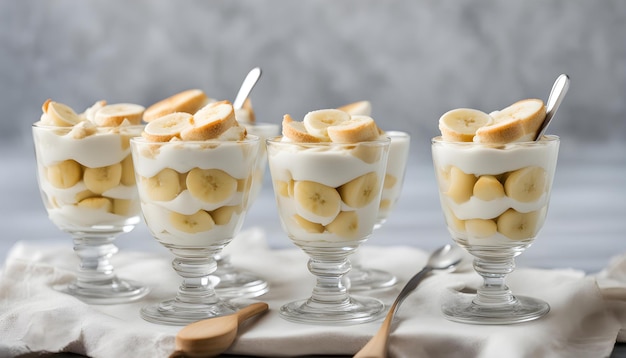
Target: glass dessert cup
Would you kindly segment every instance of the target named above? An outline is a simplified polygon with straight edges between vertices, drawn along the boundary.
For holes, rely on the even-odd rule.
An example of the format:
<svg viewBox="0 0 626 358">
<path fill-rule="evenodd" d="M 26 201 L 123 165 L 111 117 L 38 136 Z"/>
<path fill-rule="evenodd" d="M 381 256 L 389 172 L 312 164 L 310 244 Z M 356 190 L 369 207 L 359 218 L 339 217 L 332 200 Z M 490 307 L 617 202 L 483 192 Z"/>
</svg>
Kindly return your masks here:
<svg viewBox="0 0 626 358">
<path fill-rule="evenodd" d="M 410 134 L 400 131 L 386 131 L 385 135 L 391 139 L 380 206 L 374 230 L 380 229 L 385 222 L 400 196 L 404 179 L 409 152 L 410 138 Z M 358 249 L 350 258 L 352 266 L 351 270 L 346 276 L 351 291 L 360 291 L 380 289 L 391 287 L 397 282 L 397 278 L 393 274 L 383 270 L 364 267 L 361 263 L 362 261 L 360 253 Z"/>
<path fill-rule="evenodd" d="M 140 211 L 129 144 L 130 138 L 140 134 L 144 126 L 99 127 L 87 136 L 70 127 L 60 127 L 34 124 L 32 128 L 37 165 L 38 185 L 50 220 L 61 230 L 71 235 L 74 241 L 74 249 L 80 261 L 76 279 L 68 284 L 54 287 L 60 291 L 76 297 L 89 304 L 116 304 L 134 301 L 146 295 L 149 289 L 136 282 L 118 278 L 110 259 L 118 250 L 114 242 L 120 234 L 130 232 L 140 220 Z"/>
<path fill-rule="evenodd" d="M 390 139 L 350 144 L 326 143 L 298 143 L 282 140 L 282 136 L 267 140 L 268 161 L 282 227 L 290 239 L 309 256 L 308 269 L 316 277 L 317 282 L 310 297 L 283 305 L 280 310 L 281 317 L 292 322 L 312 324 L 335 324 L 346 325 L 367 322 L 378 318 L 384 308 L 383 303 L 374 298 L 351 296 L 342 280 L 351 267 L 348 257 L 371 235 L 377 216 Z"/>
<path fill-rule="evenodd" d="M 149 142 L 142 138 L 132 138 L 131 145 L 142 212 L 146 223 L 153 236 L 174 255 L 173 268 L 183 278 L 175 298 L 141 308 L 141 317 L 153 323 L 173 325 L 185 325 L 202 319 L 231 314 L 239 308 L 221 299 L 216 293 L 211 277 L 216 268 L 215 256 L 227 245 L 240 230 L 244 219 L 259 146 L 259 137 L 248 135 L 246 139 L 239 141 L 181 141 L 157 143 Z"/>
<path fill-rule="evenodd" d="M 248 298 L 261 296 L 269 291 L 269 285 L 265 280 L 252 273 L 237 268 L 231 263 L 229 254 L 220 254 L 214 256 L 217 263 L 217 268 L 212 275 L 218 278 L 219 280 L 215 287 L 216 292 L 222 297 L 227 298 L 235 298 L 244 297 Z M 258 160 L 251 185 L 250 194 L 248 200 L 248 208 L 258 197 L 263 185 L 263 180 L 267 164 L 267 160 L 265 144 L 265 139 L 279 135 L 280 128 L 279 124 L 254 122 L 252 125 L 241 121 L 241 125 L 245 126 L 247 132 L 260 138 Z"/>
<path fill-rule="evenodd" d="M 533 320 L 544 316 L 550 309 L 548 303 L 535 298 L 513 295 L 505 282 L 506 275 L 515 269 L 514 259 L 533 243 L 546 218 L 551 188 L 558 156 L 559 140 L 558 136 L 545 136 L 538 142 L 519 142 L 500 145 L 473 143 L 447 142 L 438 137 L 432 140 L 432 154 L 439 190 L 441 203 L 448 230 L 455 241 L 474 256 L 474 270 L 485 279 L 475 295 L 456 293 L 441 306 L 445 317 L 453 321 L 478 324 L 509 324 Z"/>
</svg>

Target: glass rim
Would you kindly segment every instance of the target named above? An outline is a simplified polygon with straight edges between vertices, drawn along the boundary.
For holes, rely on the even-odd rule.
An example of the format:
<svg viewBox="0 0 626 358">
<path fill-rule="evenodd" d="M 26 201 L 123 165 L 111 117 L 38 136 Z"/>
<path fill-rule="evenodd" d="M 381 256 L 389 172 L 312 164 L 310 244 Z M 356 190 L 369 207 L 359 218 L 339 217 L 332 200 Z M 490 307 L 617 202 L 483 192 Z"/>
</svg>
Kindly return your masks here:
<svg viewBox="0 0 626 358">
<path fill-rule="evenodd" d="M 260 138 L 259 136 L 247 133 L 245 138 L 241 140 L 222 140 L 218 139 L 200 140 L 181 140 L 161 142 L 151 141 L 142 136 L 135 136 L 129 139 L 131 140 L 129 141 L 144 144 L 157 145 L 161 146 L 171 144 L 195 144 L 199 145 L 206 144 L 221 144 L 230 143 L 234 144 L 241 143 L 251 143 L 260 142 Z"/>
<path fill-rule="evenodd" d="M 70 126 L 62 126 L 50 124 L 41 124 L 41 121 L 37 121 L 30 126 L 36 128 L 49 129 L 53 129 L 57 130 L 66 129 L 70 130 L 74 128 L 78 124 L 82 122 L 82 121 Z M 145 127 L 147 123 L 140 123 L 142 124 L 131 125 L 109 126 L 101 126 L 93 125 L 95 129 L 136 129 Z M 90 121 L 85 121 L 88 122 Z"/>
<path fill-rule="evenodd" d="M 282 141 L 283 135 L 271 137 L 265 140 L 267 144 L 284 145 L 295 145 L 309 147 L 318 147 L 322 148 L 335 147 L 343 147 L 361 145 L 382 146 L 387 144 L 391 142 L 391 139 L 389 137 L 382 135 L 378 138 L 374 140 L 357 142 L 351 143 L 327 142 L 302 142 L 286 141 Z"/>
<path fill-rule="evenodd" d="M 504 148 L 512 146 L 534 146 L 545 145 L 556 142 L 560 142 L 560 137 L 556 135 L 543 135 L 541 140 L 537 141 L 523 141 L 519 142 L 497 143 L 487 143 L 471 142 L 449 141 L 443 139 L 441 135 L 431 138 L 431 144 L 440 144 L 461 146 L 476 147 L 486 147 L 498 149 Z"/>
</svg>

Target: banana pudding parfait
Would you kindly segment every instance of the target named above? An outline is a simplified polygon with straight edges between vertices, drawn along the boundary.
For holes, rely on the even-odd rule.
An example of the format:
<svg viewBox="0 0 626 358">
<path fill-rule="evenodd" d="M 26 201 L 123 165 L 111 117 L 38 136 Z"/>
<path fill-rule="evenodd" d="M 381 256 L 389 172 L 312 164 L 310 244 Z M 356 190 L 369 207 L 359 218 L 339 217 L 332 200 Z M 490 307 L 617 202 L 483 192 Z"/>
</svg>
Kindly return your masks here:
<svg viewBox="0 0 626 358">
<path fill-rule="evenodd" d="M 354 324 L 375 320 L 383 310 L 385 306 L 375 298 L 350 296 L 342 279 L 350 270 L 349 255 L 370 237 L 377 219 L 390 141 L 388 137 L 382 135 L 373 119 L 369 116 L 355 115 L 336 109 L 324 109 L 307 113 L 302 121 L 296 121 L 285 114 L 282 125 L 282 136 L 267 140 L 268 161 L 281 223 L 289 238 L 310 257 L 308 267 L 311 273 L 317 277 L 317 283 L 310 297 L 283 305 L 280 310 L 281 316 L 290 321 L 315 324 Z"/>
<path fill-rule="evenodd" d="M 140 314 L 145 320 L 159 324 L 184 325 L 202 319 L 230 314 L 238 310 L 237 306 L 223 300 L 216 294 L 211 277 L 216 268 L 214 255 L 218 255 L 240 230 L 248 205 L 248 200 L 256 166 L 259 147 L 259 137 L 247 134 L 246 129 L 237 123 L 232 104 L 227 101 L 210 102 L 194 113 L 174 112 L 153 119 L 146 125 L 141 137 L 131 139 L 131 145 L 142 212 L 146 223 L 152 235 L 174 255 L 173 268 L 183 279 L 175 297 L 154 305 L 143 307 Z"/>
<path fill-rule="evenodd" d="M 80 258 L 80 264 L 76 280 L 66 285 L 55 287 L 63 292 L 70 294 L 88 303 L 101 304 L 115 304 L 137 300 L 147 293 L 148 289 L 139 283 L 118 278 L 109 259 L 118 250 L 114 243 L 116 237 L 123 233 L 131 231 L 140 220 L 140 210 L 129 143 L 131 137 L 139 136 L 143 128 L 142 119 L 144 107 L 128 103 L 108 104 L 103 99 L 81 113 L 76 113 L 70 106 L 49 99 L 42 105 L 43 115 L 32 127 L 37 165 L 38 182 L 43 201 L 50 219 L 57 227 L 74 237 L 74 250 Z"/>
<path fill-rule="evenodd" d="M 250 297 L 256 297 L 268 292 L 269 288 L 267 281 L 253 273 L 238 269 L 231 262 L 229 253 L 223 252 L 215 256 L 217 268 L 212 274 L 216 279 L 215 291 L 223 298 Z M 247 202 L 249 208 L 259 195 L 262 188 L 267 164 L 264 139 L 279 135 L 280 128 L 278 124 L 260 122 L 256 120 L 255 112 L 250 99 L 248 97 L 240 108 L 234 107 L 235 118 L 238 124 L 246 129 L 247 133 L 259 137 L 259 153 Z M 145 110 L 144 121 L 148 123 L 158 118 L 174 113 L 183 113 L 194 114 L 199 110 L 209 104 L 217 102 L 217 100 L 210 97 L 201 89 L 186 89 L 151 105 Z"/>
<path fill-rule="evenodd" d="M 404 179 L 409 154 L 410 140 L 410 135 L 402 131 L 384 131 L 380 130 L 381 134 L 390 138 L 390 146 L 377 219 L 374 229 L 380 229 L 387 220 L 400 196 Z M 387 288 L 393 286 L 397 281 L 396 275 L 381 269 L 363 266 L 360 252 L 358 249 L 350 258 L 352 268 L 346 276 L 346 283 L 351 291 L 363 291 Z M 362 115 L 371 116 L 372 107 L 369 101 L 364 100 L 347 104 L 338 108 L 352 115 Z"/>
<path fill-rule="evenodd" d="M 514 259 L 531 245 L 545 221 L 558 156 L 559 140 L 558 136 L 545 136 L 535 141 L 536 133 L 546 117 L 545 105 L 541 99 L 526 99 L 489 114 L 475 109 L 461 108 L 452 110 L 444 114 L 439 121 L 441 136 L 432 139 L 432 156 L 439 188 L 441 204 L 448 230 L 455 241 L 474 256 L 474 268 L 485 280 L 475 296 L 469 298 L 464 295 L 458 295 L 443 305 L 444 316 L 454 321 L 487 324 L 504 324 L 528 321 L 544 316 L 549 310 L 549 304 L 538 299 L 513 295 L 505 283 L 505 277 L 514 270 Z"/>
</svg>

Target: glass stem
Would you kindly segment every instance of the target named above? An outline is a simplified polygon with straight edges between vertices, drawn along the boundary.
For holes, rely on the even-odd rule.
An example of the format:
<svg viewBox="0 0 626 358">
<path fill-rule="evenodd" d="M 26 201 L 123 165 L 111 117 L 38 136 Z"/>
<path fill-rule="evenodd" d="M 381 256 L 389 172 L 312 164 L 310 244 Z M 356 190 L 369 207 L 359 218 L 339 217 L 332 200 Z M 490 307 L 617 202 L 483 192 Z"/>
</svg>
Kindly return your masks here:
<svg viewBox="0 0 626 358">
<path fill-rule="evenodd" d="M 113 243 L 116 237 L 112 236 L 82 236 L 74 238 L 74 250 L 80 259 L 79 269 L 77 275 L 76 285 L 83 288 L 87 288 L 108 285 L 110 285 L 117 280 L 113 266 L 110 262 L 110 258 L 119 250 Z"/>
<path fill-rule="evenodd" d="M 515 269 L 514 257 L 494 257 L 484 258 L 476 257 L 473 264 L 477 273 L 483 277 L 483 285 L 477 290 L 477 294 L 473 301 L 475 304 L 483 306 L 506 306 L 517 303 L 517 300 L 509 288 L 505 283 L 505 277 Z"/>
<path fill-rule="evenodd" d="M 183 258 L 177 258 L 173 260 L 172 265 L 174 269 L 184 280 L 179 287 L 175 300 L 177 304 L 184 305 L 211 305 L 219 302 L 219 298 L 217 297 L 212 283 L 210 279 L 210 274 L 216 270 L 217 265 L 211 254 L 205 257 Z"/>
<path fill-rule="evenodd" d="M 316 276 L 317 282 L 309 302 L 310 305 L 326 305 L 330 304 L 334 306 L 338 304 L 349 302 L 349 296 L 348 291 L 342 280 L 343 276 L 350 271 L 351 265 L 346 256 L 331 260 L 320 260 L 312 258 L 308 261 L 308 270 Z"/>
</svg>

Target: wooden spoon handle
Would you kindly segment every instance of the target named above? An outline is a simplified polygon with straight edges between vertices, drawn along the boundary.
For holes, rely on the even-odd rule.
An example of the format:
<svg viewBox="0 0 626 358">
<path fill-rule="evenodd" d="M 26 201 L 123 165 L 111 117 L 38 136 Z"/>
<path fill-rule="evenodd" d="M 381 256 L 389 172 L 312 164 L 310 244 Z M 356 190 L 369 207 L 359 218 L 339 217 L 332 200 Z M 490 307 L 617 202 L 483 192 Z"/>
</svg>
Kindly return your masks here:
<svg viewBox="0 0 626 358">
<path fill-rule="evenodd" d="M 398 302 L 395 302 L 390 309 L 385 319 L 376 334 L 369 340 L 365 346 L 354 355 L 354 358 L 383 358 L 387 356 L 387 343 L 394 315 L 394 312 Z"/>
<path fill-rule="evenodd" d="M 268 303 L 263 302 L 259 302 L 247 306 L 243 308 L 237 312 L 238 319 L 238 323 L 240 324 L 251 317 L 252 317 L 269 309 Z"/>
</svg>

